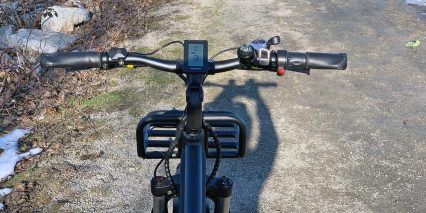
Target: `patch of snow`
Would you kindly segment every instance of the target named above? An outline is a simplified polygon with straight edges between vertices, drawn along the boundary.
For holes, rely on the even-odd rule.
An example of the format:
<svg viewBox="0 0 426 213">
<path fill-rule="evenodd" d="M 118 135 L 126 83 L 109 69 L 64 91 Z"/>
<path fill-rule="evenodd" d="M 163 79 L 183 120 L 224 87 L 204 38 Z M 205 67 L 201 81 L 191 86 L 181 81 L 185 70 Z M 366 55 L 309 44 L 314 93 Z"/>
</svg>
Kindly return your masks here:
<svg viewBox="0 0 426 213">
<path fill-rule="evenodd" d="M 1 180 L 14 173 L 15 164 L 20 161 L 26 157 L 38 154 L 44 149 L 40 148 L 34 148 L 27 152 L 23 153 L 19 153 L 18 140 L 24 136 L 29 133 L 29 129 L 16 129 L 10 133 L 0 137 L 0 148 L 4 150 L 0 157 L 0 180 Z"/>
<path fill-rule="evenodd" d="M 11 193 L 13 189 L 11 188 L 3 188 L 5 189 L 0 189 L 0 197 L 6 196 L 7 195 Z M 0 203 L 0 211 L 4 210 L 4 206 L 5 207 L 3 203 Z"/>
<path fill-rule="evenodd" d="M 43 148 L 34 148 L 29 150 L 31 156 L 32 155 L 36 155 L 42 152 L 43 150 Z"/>
</svg>

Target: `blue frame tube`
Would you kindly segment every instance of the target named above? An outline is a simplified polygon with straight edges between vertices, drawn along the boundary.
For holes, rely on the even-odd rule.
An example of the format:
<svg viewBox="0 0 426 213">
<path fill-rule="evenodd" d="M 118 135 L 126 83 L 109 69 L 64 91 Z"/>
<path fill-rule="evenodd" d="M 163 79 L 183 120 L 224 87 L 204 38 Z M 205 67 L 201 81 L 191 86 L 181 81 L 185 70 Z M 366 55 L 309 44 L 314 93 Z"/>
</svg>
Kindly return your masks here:
<svg viewBox="0 0 426 213">
<path fill-rule="evenodd" d="M 180 201 L 179 212 L 182 213 L 205 213 L 206 184 L 206 179 L 205 175 L 206 169 L 206 156 L 204 148 L 204 131 L 202 125 L 202 113 L 203 91 L 202 87 L 203 83 L 203 74 L 187 74 L 187 88 L 186 92 L 187 108 L 186 106 L 187 114 L 186 123 L 183 135 L 183 141 L 181 157 Z"/>
<path fill-rule="evenodd" d="M 204 131 L 202 130 L 196 134 L 192 134 L 185 132 L 184 135 L 184 145 L 182 150 L 181 161 L 181 178 L 180 205 L 179 212 L 183 213 L 204 213 L 206 205 L 205 203 L 206 191 L 206 177 L 205 173 L 206 169 L 206 156 L 204 150 L 204 146 L 203 142 L 204 138 Z"/>
</svg>

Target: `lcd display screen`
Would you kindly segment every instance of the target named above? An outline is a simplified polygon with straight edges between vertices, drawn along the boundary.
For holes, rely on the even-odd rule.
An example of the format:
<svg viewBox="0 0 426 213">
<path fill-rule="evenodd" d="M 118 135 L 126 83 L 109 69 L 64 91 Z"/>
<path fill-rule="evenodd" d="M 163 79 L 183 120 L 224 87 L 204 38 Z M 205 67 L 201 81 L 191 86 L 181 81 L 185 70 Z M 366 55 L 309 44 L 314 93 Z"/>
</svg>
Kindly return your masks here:
<svg viewBox="0 0 426 213">
<path fill-rule="evenodd" d="M 202 43 L 189 43 L 188 48 L 189 46 L 188 57 L 188 66 L 191 67 L 202 67 L 203 65 L 204 54 L 203 45 Z"/>
</svg>

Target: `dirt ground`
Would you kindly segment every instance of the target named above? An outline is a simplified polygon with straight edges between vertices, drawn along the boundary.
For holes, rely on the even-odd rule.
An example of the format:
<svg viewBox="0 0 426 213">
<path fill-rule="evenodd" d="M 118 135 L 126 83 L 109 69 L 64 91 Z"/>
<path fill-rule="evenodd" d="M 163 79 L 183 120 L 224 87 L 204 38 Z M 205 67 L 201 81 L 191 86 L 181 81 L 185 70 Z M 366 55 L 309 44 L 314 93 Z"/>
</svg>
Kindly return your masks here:
<svg viewBox="0 0 426 213">
<path fill-rule="evenodd" d="M 222 49 L 239 45 L 259 37 L 281 36 L 282 43 L 275 48 L 296 51 L 323 51 L 344 52 L 348 53 L 349 63 L 346 71 L 314 70 L 308 75 L 287 72 L 283 78 L 268 72 L 235 71 L 208 77 L 205 91 L 205 109 L 233 111 L 245 121 L 249 131 L 246 158 L 223 160 L 218 175 L 228 175 L 234 182 L 231 212 L 426 212 L 426 63 L 426 18 L 421 15 L 422 9 L 407 5 L 397 0 L 328 0 L 203 1 L 179 1 L 157 12 L 164 19 L 155 30 L 138 40 L 126 42 L 125 46 L 144 51 L 151 50 L 171 40 L 194 39 L 209 39 L 210 55 Z M 37 179 L 37 188 L 33 196 L 34 208 L 42 212 L 151 212 L 151 201 L 149 185 L 157 160 L 140 160 L 136 153 L 135 130 L 137 121 L 152 110 L 180 108 L 184 105 L 184 88 L 177 77 L 144 68 L 136 70 L 114 70 L 111 79 L 112 85 L 105 94 L 76 103 L 86 108 L 82 130 L 56 154 L 41 159 L 27 179 Z M 180 47 L 172 47 L 168 53 L 165 49 L 161 56 L 169 58 L 180 58 Z M 416 48 L 405 47 L 405 42 L 418 39 L 424 43 Z M 233 57 L 229 52 L 221 58 Z"/>
</svg>

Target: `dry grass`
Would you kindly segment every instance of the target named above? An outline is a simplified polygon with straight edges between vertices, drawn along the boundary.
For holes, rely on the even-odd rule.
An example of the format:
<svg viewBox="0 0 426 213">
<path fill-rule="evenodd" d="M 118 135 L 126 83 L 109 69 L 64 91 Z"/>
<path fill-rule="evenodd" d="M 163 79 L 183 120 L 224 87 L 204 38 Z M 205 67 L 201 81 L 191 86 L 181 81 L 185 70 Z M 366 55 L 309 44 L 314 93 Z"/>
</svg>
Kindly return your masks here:
<svg viewBox="0 0 426 213">
<path fill-rule="evenodd" d="M 68 96 L 87 96 L 94 95 L 97 88 L 92 85 L 105 83 L 105 79 L 95 72 L 87 73 L 85 78 L 77 77 L 82 73 L 64 74 L 61 78 L 51 73 L 44 73 L 40 74 L 36 72 L 34 60 L 37 56 L 23 49 L 10 49 L 0 49 L 0 132 L 18 121 L 20 125 L 24 125 L 23 120 L 30 120 L 29 124 L 34 122 L 36 117 L 41 115 L 47 111 L 57 110 Z M 56 5 L 77 6 L 75 2 L 80 3 L 92 13 L 92 17 L 89 22 L 75 28 L 74 33 L 81 37 L 70 49 L 76 49 L 85 50 L 89 49 L 104 50 L 110 47 L 119 45 L 122 41 L 140 36 L 147 30 L 155 18 L 151 12 L 170 0 L 125 0 L 118 3 L 114 0 L 92 0 L 70 1 L 34 0 L 19 0 L 7 2 L 18 2 L 16 7 L 7 8 L 3 7 L 0 11 L 0 25 L 4 26 L 10 24 L 14 26 L 16 30 L 22 28 L 40 28 L 40 23 L 42 11 L 50 6 Z"/>
<path fill-rule="evenodd" d="M 45 147 L 44 157 L 58 152 L 73 138 L 79 137 L 80 131 L 91 125 L 82 115 L 78 105 L 74 106 L 70 100 L 77 100 L 95 96 L 103 90 L 108 82 L 108 76 L 102 71 L 93 70 L 69 73 L 60 70 L 37 72 L 35 60 L 39 53 L 32 53 L 24 49 L 9 48 L 0 50 L 0 134 L 16 127 L 31 127 L 34 133 L 27 139 L 20 142 L 20 148 L 25 150 L 34 147 Z M 73 33 L 79 35 L 80 39 L 69 49 L 76 49 L 85 50 L 89 49 L 104 50 L 109 47 L 118 45 L 126 39 L 131 39 L 143 35 L 155 18 L 151 12 L 170 0 L 125 0 L 118 2 L 114 0 L 83 0 L 79 1 L 27 0 L 17 0 L 19 6 L 12 9 L 0 8 L 0 26 L 13 25 L 15 30 L 23 28 L 39 29 L 43 10 L 50 6 L 57 5 L 76 6 L 74 2 L 79 2 L 92 13 L 92 18 L 89 22 L 75 28 Z M 30 177 L 39 176 L 42 171 L 34 169 L 39 156 L 19 163 L 16 168 L 17 175 L 7 182 L 0 183 L 2 187 L 14 185 L 14 192 L 0 200 L 6 204 L 8 212 L 31 212 L 39 206 L 43 191 L 37 190 L 37 180 L 29 181 Z M 89 158 L 96 157 L 103 153 L 96 153 L 92 155 L 83 156 Z M 44 199 L 50 201 L 49 196 Z"/>
<path fill-rule="evenodd" d="M 149 28 L 151 23 L 155 17 L 152 15 L 152 11 L 170 0 L 131 0 L 117 2 L 112 0 L 99 0 L 95 1 L 87 1 L 88 9 L 93 13 L 92 20 L 75 31 L 81 36 L 82 49 L 103 49 L 120 44 L 123 40 L 135 38 L 141 36 Z"/>
</svg>

